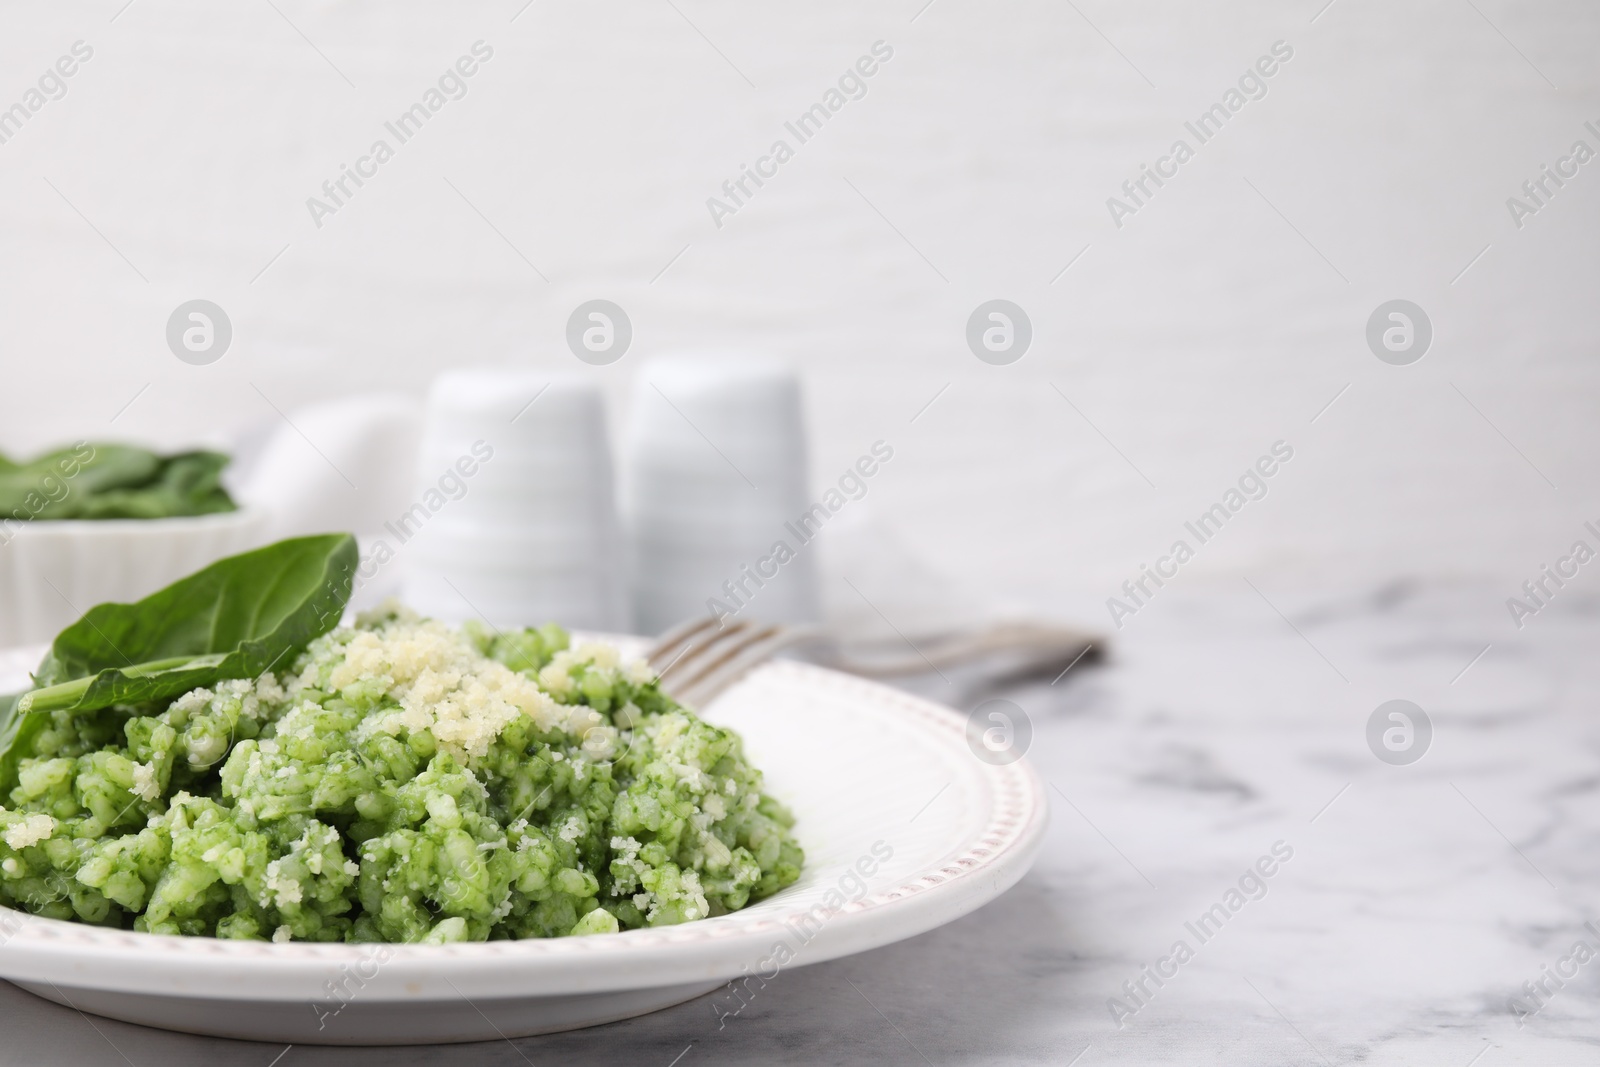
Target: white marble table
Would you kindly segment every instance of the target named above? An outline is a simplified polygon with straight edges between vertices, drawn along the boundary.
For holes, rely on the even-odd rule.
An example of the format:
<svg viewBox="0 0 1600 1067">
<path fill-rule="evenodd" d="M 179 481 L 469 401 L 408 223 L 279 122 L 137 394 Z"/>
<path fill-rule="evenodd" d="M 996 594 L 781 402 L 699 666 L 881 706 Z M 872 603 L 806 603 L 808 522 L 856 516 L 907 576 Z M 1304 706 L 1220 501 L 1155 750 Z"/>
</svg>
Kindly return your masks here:
<svg viewBox="0 0 1600 1067">
<path fill-rule="evenodd" d="M 868 955 L 795 970 L 721 1031 L 705 999 L 620 1025 L 511 1043 L 395 1050 L 290 1048 L 191 1038 L 85 1017 L 0 985 L 0 1064 L 344 1065 L 617 1063 L 688 1067 L 716 1063 L 1438 1064 L 1447 1067 L 1600 1063 L 1600 962 L 1591 961 L 1520 1028 L 1507 1003 L 1590 934 L 1600 880 L 1600 726 L 1593 721 L 1600 601 L 1574 590 L 1517 632 L 1503 609 L 1507 589 L 1413 585 L 1330 593 L 1244 582 L 1207 589 L 1173 588 L 1123 632 L 1114 663 L 1006 691 L 1033 719 L 1032 759 L 1051 783 L 1055 809 L 1046 849 L 1034 872 L 1001 900 L 951 926 Z M 1413 699 L 1430 713 L 1436 731 L 1426 757 L 1411 766 L 1387 766 L 1367 749 L 1364 726 L 1374 707 L 1391 698 Z M 1293 857 L 1272 868 L 1262 899 L 1246 901 L 1203 943 L 1186 927 L 1219 901 L 1276 842 Z M 1182 939 L 1194 954 L 1116 1026 L 1106 1003 L 1140 977 Z M 945 693 L 965 706 L 996 689 Z"/>
</svg>

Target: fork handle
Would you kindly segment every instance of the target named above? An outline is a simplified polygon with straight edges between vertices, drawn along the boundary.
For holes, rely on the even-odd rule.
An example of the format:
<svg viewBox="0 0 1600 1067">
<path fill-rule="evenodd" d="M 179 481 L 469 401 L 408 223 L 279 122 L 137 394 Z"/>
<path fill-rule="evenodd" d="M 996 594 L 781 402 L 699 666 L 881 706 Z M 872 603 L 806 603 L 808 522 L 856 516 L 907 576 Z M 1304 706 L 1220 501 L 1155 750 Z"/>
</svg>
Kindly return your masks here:
<svg viewBox="0 0 1600 1067">
<path fill-rule="evenodd" d="M 884 678 L 904 676 L 963 666 L 993 654 L 1003 652 L 1032 653 L 1044 661 L 1065 661 L 1107 648 L 1104 636 L 1068 627 L 1023 621 L 1010 621 L 990 624 L 978 630 L 937 635 L 917 642 L 913 650 L 888 655 L 863 657 L 844 653 L 837 645 L 823 655 L 825 665 L 863 676 Z"/>
</svg>

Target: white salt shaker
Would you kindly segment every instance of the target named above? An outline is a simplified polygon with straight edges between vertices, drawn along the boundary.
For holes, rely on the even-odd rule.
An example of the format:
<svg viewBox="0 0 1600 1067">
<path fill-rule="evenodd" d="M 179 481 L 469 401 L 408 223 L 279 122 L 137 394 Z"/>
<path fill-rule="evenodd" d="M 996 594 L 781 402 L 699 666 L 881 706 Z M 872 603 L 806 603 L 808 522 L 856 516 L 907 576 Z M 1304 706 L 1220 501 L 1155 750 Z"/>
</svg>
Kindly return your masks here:
<svg viewBox="0 0 1600 1067">
<path fill-rule="evenodd" d="M 798 378 L 790 368 L 769 358 L 731 354 L 659 356 L 642 364 L 634 382 L 624 502 L 635 623 L 640 632 L 657 633 L 683 620 L 708 614 L 724 622 L 732 618 L 789 623 L 812 622 L 818 617 L 815 550 L 809 543 L 811 528 L 794 526 L 807 511 L 807 451 Z"/>
<path fill-rule="evenodd" d="M 427 401 L 419 465 L 417 505 L 386 528 L 409 558 L 402 599 L 421 613 L 451 621 L 481 617 L 497 627 L 527 626 L 552 621 L 569 628 L 608 631 L 627 629 L 626 588 L 604 408 L 598 388 L 582 378 L 515 369 L 476 369 L 448 372 L 435 380 Z"/>
</svg>

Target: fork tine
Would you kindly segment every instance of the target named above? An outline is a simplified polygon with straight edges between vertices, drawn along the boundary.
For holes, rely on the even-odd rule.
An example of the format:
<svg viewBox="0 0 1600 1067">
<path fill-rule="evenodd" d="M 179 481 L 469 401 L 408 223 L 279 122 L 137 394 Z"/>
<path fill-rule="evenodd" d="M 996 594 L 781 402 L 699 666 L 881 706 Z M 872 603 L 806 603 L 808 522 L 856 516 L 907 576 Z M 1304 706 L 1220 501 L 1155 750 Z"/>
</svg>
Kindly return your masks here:
<svg viewBox="0 0 1600 1067">
<path fill-rule="evenodd" d="M 764 647 L 756 650 L 748 659 L 744 657 L 712 672 L 684 690 L 681 695 L 674 694 L 675 698 L 688 707 L 699 709 L 705 707 L 763 663 L 771 659 L 776 647 L 769 649 Z"/>
<path fill-rule="evenodd" d="M 674 684 L 676 688 L 685 690 L 693 687 L 711 672 L 724 665 L 744 651 L 780 632 L 781 626 L 732 625 L 699 645 L 692 654 L 684 657 Z"/>
<path fill-rule="evenodd" d="M 759 665 L 770 659 L 783 649 L 807 639 L 810 635 L 809 628 L 768 626 L 726 647 L 720 647 L 704 660 L 697 659 L 691 674 L 674 687 L 675 693 L 682 693 L 681 699 L 693 706 L 704 706 Z"/>
<path fill-rule="evenodd" d="M 717 620 L 710 617 L 700 617 L 687 620 L 667 630 L 645 654 L 645 661 L 655 670 L 660 671 L 684 654 L 685 646 L 691 646 L 695 638 L 708 628 L 715 625 Z M 745 624 L 735 623 L 739 627 Z"/>
<path fill-rule="evenodd" d="M 672 659 L 656 671 L 669 693 L 674 693 L 686 686 L 691 677 L 702 672 L 703 665 L 746 637 L 757 625 L 743 620 L 716 630 L 700 629 L 695 639 L 676 643 L 677 650 Z"/>
<path fill-rule="evenodd" d="M 815 626 L 787 626 L 742 620 L 725 623 L 711 617 L 696 617 L 676 625 L 661 635 L 646 653 L 644 659 L 661 680 L 664 691 L 680 702 L 692 706 L 703 705 L 785 647 L 811 638 L 818 632 Z"/>
</svg>

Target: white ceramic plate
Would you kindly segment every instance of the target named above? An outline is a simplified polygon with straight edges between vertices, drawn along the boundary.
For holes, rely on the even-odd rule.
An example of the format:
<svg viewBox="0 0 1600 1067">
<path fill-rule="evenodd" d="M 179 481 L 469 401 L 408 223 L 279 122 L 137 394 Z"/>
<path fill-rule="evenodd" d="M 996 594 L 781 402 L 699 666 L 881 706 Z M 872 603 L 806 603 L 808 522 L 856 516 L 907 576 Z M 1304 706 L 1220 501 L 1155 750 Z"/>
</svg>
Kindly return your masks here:
<svg viewBox="0 0 1600 1067">
<path fill-rule="evenodd" d="M 704 717 L 742 732 L 752 761 L 766 773 L 766 789 L 792 807 L 807 861 L 799 883 L 744 911 L 678 926 L 587 937 L 430 946 L 276 944 L 148 935 L 40 919 L 0 907 L 0 976 L 47 999 L 113 1018 L 179 1031 L 298 1044 L 400 1044 L 473 1041 L 558 1031 L 627 1018 L 692 999 L 746 974 L 765 975 L 871 949 L 939 927 L 997 897 L 1021 878 L 1039 850 L 1048 812 L 1039 779 L 1024 761 L 996 766 L 980 761 L 968 747 L 964 715 L 883 686 L 785 660 L 762 667 L 711 705 Z M 22 688 L 37 651 L 0 657 L 0 692 Z"/>
</svg>

